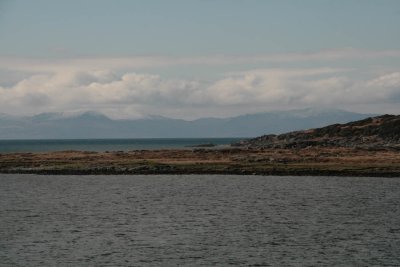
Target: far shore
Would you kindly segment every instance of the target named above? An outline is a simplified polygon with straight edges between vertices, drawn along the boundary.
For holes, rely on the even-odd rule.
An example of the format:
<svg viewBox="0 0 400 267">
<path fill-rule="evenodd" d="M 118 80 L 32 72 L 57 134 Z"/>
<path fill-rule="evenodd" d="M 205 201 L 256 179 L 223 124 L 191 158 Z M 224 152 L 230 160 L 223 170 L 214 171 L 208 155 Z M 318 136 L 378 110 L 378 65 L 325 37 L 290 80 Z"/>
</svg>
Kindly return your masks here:
<svg viewBox="0 0 400 267">
<path fill-rule="evenodd" d="M 175 149 L 153 150 L 142 150 L 103 152 L 71 151 L 33 153 L 14 153 L 0 154 L 0 173 L 22 173 L 52 175 L 94 175 L 145 174 L 214 174 L 259 175 L 312 176 L 361 176 L 384 177 L 400 177 L 400 151 L 391 149 L 373 149 L 330 147 L 311 147 L 299 149 L 253 149 L 229 147 L 219 149 L 209 148 Z"/>
</svg>

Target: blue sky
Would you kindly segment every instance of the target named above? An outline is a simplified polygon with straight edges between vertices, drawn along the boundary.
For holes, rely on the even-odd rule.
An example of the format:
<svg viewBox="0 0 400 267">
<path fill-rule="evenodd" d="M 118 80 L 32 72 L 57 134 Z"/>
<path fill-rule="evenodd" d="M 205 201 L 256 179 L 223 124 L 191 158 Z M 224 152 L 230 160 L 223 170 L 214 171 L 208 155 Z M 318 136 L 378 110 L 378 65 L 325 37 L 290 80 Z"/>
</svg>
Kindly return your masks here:
<svg viewBox="0 0 400 267">
<path fill-rule="evenodd" d="M 205 116 L 225 116 L 279 109 L 287 109 L 313 106 L 342 108 L 362 112 L 382 112 L 399 113 L 400 89 L 400 0 L 316 0 L 294 1 L 250 0 L 246 1 L 232 0 L 107 1 L 103 0 L 70 1 L 38 0 L 34 1 L 0 0 L 0 113 L 27 114 L 49 111 L 73 111 L 89 109 L 100 111 L 115 117 L 143 116 L 153 114 L 190 118 Z"/>
<path fill-rule="evenodd" d="M 337 1 L 330 0 L 284 1 L 255 0 L 245 1 L 232 0 L 200 1 L 175 0 L 161 1 L 148 0 L 144 1 L 106 1 L 102 0 L 70 1 L 39 0 L 35 1 L 20 1 L 2 0 L 0 15 L 1 54 L 16 56 L 85 56 L 170 55 L 251 54 L 294 52 L 301 52 L 349 47 L 378 50 L 389 49 L 397 49 L 400 43 L 400 1 L 347 0 Z"/>
</svg>

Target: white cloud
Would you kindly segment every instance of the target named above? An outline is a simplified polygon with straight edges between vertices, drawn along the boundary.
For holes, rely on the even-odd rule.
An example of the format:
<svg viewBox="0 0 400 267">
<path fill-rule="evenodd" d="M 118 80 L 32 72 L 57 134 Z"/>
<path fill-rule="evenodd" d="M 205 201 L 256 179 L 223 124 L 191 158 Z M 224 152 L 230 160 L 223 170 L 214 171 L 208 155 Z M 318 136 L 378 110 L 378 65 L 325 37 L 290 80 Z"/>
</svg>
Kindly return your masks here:
<svg viewBox="0 0 400 267">
<path fill-rule="evenodd" d="M 315 106 L 349 108 L 359 106 L 370 107 L 375 110 L 379 106 L 383 112 L 386 105 L 400 102 L 400 72 L 388 73 L 360 80 L 349 79 L 349 70 L 328 68 L 309 68 L 307 69 L 263 69 L 229 74 L 215 81 L 207 82 L 179 79 L 164 79 L 157 75 L 131 72 L 120 74 L 105 70 L 85 71 L 62 70 L 53 73 L 35 74 L 11 86 L 0 88 L 0 112 L 15 114 L 30 114 L 43 112 L 64 111 L 95 110 L 117 117 L 134 117 L 150 114 L 154 114 L 185 118 L 192 118 L 206 116 L 224 116 L 276 109 L 285 109 Z"/>
<path fill-rule="evenodd" d="M 130 117 L 151 114 L 188 118 L 207 116 L 225 116 L 269 110 L 318 106 L 337 107 L 356 110 L 359 106 L 361 111 L 385 112 L 390 105 L 390 112 L 400 112 L 394 104 L 399 102 L 399 72 L 380 69 L 380 74 L 371 74 L 369 67 L 360 75 L 351 75 L 358 70 L 333 68 L 309 67 L 322 65 L 333 66 L 341 66 L 342 60 L 388 59 L 400 57 L 400 50 L 376 51 L 350 49 L 339 49 L 305 53 L 295 53 L 246 56 L 153 57 L 95 58 L 33 59 L 21 58 L 0 58 L 0 112 L 15 114 L 27 114 L 58 111 L 96 110 L 117 117 Z M 184 70 L 192 70 L 194 65 L 205 67 L 213 65 L 227 74 L 203 81 L 188 78 L 184 79 L 165 78 L 148 72 L 158 73 L 156 68 L 178 66 Z M 268 66 L 278 62 L 281 69 L 271 68 L 229 73 L 230 69 L 245 69 L 242 64 L 254 64 L 258 66 Z M 282 66 L 300 66 L 309 66 L 296 69 Z"/>
</svg>

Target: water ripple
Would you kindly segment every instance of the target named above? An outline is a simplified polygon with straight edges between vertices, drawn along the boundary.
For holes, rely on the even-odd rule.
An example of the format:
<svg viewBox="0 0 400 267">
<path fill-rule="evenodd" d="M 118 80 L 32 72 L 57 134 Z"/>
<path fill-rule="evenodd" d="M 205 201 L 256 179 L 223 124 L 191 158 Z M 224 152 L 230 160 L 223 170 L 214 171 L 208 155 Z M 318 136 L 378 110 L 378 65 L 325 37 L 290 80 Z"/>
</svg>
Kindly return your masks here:
<svg viewBox="0 0 400 267">
<path fill-rule="evenodd" d="M 400 180 L 379 178 L 219 176 L 64 176 L 0 175 L 0 266 L 11 266 L 210 266 L 214 265 L 259 266 L 400 266 Z"/>
</svg>

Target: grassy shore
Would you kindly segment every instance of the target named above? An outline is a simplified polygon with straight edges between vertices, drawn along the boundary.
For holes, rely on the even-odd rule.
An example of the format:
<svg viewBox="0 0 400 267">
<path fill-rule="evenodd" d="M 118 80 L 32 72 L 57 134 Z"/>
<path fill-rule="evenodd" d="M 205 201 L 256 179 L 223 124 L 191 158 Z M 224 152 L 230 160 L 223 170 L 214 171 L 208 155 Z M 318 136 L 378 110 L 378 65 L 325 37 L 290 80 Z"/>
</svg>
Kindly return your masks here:
<svg viewBox="0 0 400 267">
<path fill-rule="evenodd" d="M 244 149 L 240 148 L 176 150 L 142 150 L 123 152 L 119 151 L 109 152 L 67 151 L 60 152 L 0 154 L 0 173 L 68 174 L 82 175 L 87 174 L 245 174 L 268 175 L 307 175 L 400 177 L 400 151 L 387 149 L 373 150 L 350 148 L 327 148 L 316 147 L 303 149 Z"/>
</svg>

